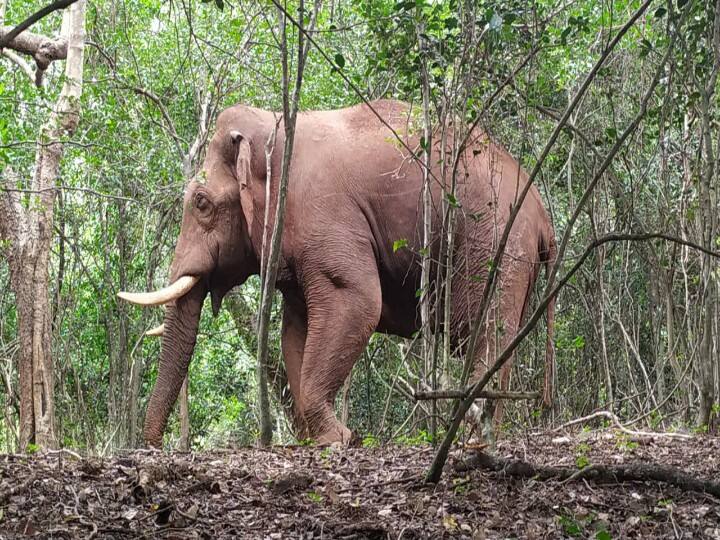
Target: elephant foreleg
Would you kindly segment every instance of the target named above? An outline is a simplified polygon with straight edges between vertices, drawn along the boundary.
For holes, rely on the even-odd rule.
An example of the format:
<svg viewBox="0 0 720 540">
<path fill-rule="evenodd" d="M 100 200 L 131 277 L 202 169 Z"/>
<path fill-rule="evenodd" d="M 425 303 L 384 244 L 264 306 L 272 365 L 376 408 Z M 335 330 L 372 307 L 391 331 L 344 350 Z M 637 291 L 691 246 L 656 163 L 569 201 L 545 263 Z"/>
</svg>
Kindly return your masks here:
<svg viewBox="0 0 720 540">
<path fill-rule="evenodd" d="M 308 294 L 308 334 L 303 358 L 301 378 L 301 405 L 310 435 L 319 443 L 350 442 L 351 431 L 337 419 L 334 413 L 334 402 L 337 393 L 365 348 L 371 335 L 377 327 L 381 311 L 381 290 L 376 268 L 372 259 L 372 265 L 358 265 L 346 275 L 330 279 L 325 275 L 316 277 Z"/>
<path fill-rule="evenodd" d="M 303 413 L 300 407 L 300 388 L 302 363 L 307 334 L 307 319 L 305 307 L 301 301 L 291 298 L 285 298 L 283 309 L 281 344 L 288 382 L 293 399 L 293 425 L 296 437 L 300 440 L 305 439 L 308 435 Z"/>
</svg>

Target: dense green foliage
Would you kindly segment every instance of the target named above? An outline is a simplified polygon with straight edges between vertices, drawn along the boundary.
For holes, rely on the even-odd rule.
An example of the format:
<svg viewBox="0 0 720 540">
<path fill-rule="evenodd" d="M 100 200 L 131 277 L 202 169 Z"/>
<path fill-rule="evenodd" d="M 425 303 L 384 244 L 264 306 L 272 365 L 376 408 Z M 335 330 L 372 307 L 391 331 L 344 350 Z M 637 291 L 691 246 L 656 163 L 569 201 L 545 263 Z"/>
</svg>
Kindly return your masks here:
<svg viewBox="0 0 720 540">
<path fill-rule="evenodd" d="M 58 421 L 62 444 L 97 451 L 137 444 L 144 407 L 155 376 L 159 342 L 141 335 L 162 319 L 161 310 L 143 310 L 118 303 L 115 293 L 164 285 L 179 226 L 184 179 L 182 158 L 196 137 L 205 106 L 211 120 L 225 107 L 238 102 L 278 110 L 281 102 L 276 10 L 270 3 L 129 0 L 88 5 L 85 80 L 80 129 L 66 147 L 59 186 L 51 276 Z M 313 38 L 335 65 L 312 47 L 301 96 L 301 110 L 338 108 L 371 98 L 390 97 L 421 103 L 419 69 L 428 62 L 433 115 L 440 117 L 459 95 L 458 116 L 471 123 L 482 112 L 481 125 L 531 169 L 567 103 L 616 31 L 641 3 L 636 1 L 563 3 L 551 0 L 490 2 L 363 0 L 359 2 L 332 1 L 322 7 Z M 537 181 L 561 239 L 573 212 L 602 161 L 635 116 L 658 68 L 661 74 L 645 113 L 580 213 L 569 242 L 564 268 L 569 268 L 591 240 L 610 232 L 660 232 L 713 249 L 720 247 L 717 221 L 718 119 L 716 66 L 720 53 L 713 45 L 714 6 L 700 0 L 655 3 L 613 52 L 545 162 Z M 713 260 L 677 243 L 655 241 L 607 243 L 594 252 L 560 295 L 556 325 L 558 403 L 552 414 L 541 416 L 534 403 L 511 405 L 506 428 L 516 429 L 609 408 L 628 419 L 640 416 L 654 427 L 690 426 L 708 430 L 717 419 L 720 388 L 717 331 L 717 273 Z M 257 311 L 258 283 L 253 279 L 233 295 L 215 320 L 206 309 L 189 378 L 193 446 L 200 448 L 252 443 L 257 435 L 254 318 Z M 406 394 L 424 377 L 421 361 L 399 339 L 376 336 L 353 372 L 349 396 L 349 424 L 364 437 L 419 441 L 427 438 L 428 416 Z M 61 61 L 52 65 L 40 90 L 7 59 L 0 59 L 0 171 L 31 175 L 38 131 L 61 83 Z M 15 447 L 16 319 L 7 266 L 0 261 L 0 400 L 3 404 L 0 449 Z M 537 330 L 522 346 L 515 361 L 512 389 L 535 390 L 541 384 L 545 333 Z M 276 440 L 289 441 L 292 436 L 283 414 L 278 305 L 273 320 Z M 709 422 L 697 426 L 698 386 L 708 363 L 715 404 Z M 12 24 L 44 2 L 10 0 L 5 21 Z M 53 14 L 32 29 L 51 36 L 59 28 L 60 14 Z M 678 38 L 665 64 L 665 56 L 675 34 Z M 440 386 L 455 387 L 451 377 Z M 190 166 L 201 164 L 202 152 Z"/>
</svg>

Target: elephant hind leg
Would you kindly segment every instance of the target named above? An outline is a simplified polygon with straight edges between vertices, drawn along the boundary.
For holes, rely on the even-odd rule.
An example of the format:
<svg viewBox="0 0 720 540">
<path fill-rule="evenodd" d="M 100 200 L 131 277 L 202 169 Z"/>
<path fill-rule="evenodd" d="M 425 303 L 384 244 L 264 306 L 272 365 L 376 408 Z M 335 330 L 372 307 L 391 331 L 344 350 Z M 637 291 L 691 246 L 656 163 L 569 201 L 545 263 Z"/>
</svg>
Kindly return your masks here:
<svg viewBox="0 0 720 540">
<path fill-rule="evenodd" d="M 484 399 L 482 404 L 478 411 L 479 415 L 479 424 L 482 439 L 494 447 L 497 435 L 501 428 L 505 404 L 505 400 Z M 504 392 L 509 389 L 510 376 L 512 369 L 512 357 L 501 369 L 499 375 L 499 390 Z"/>
<path fill-rule="evenodd" d="M 531 293 L 533 281 L 532 266 L 525 263 L 517 263 L 507 267 L 504 272 L 499 296 L 489 314 L 485 331 L 477 350 L 472 380 L 476 381 L 483 377 L 497 357 L 516 335 L 522 322 Z M 482 429 L 482 437 L 492 445 L 495 441 L 495 436 L 501 425 L 505 403 L 501 400 L 479 400 L 478 404 L 473 406 L 471 419 Z M 512 354 L 499 371 L 498 389 L 502 391 L 508 391 L 514 356 Z"/>
<path fill-rule="evenodd" d="M 334 403 L 337 393 L 365 348 L 380 319 L 382 301 L 380 284 L 374 260 L 370 255 L 364 265 L 356 259 L 354 268 L 345 270 L 340 280 L 317 275 L 310 290 L 306 293 L 308 310 L 308 331 L 301 371 L 301 405 L 310 435 L 319 443 L 350 443 L 351 433 L 334 415 Z"/>
</svg>

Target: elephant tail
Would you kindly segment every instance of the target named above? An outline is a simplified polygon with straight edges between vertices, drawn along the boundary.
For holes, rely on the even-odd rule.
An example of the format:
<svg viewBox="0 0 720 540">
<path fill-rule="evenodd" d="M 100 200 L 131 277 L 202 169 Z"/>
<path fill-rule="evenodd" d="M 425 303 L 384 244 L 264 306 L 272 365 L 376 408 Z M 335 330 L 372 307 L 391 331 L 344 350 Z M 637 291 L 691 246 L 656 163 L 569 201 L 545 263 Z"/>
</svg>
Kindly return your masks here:
<svg viewBox="0 0 720 540">
<path fill-rule="evenodd" d="M 546 348 L 545 367 L 543 391 L 543 406 L 551 409 L 554 399 L 555 367 L 555 353 L 553 339 L 554 335 L 555 295 L 550 300 L 546 308 Z M 546 247 L 544 250 L 546 271 L 546 278 L 550 276 L 551 269 L 557 257 L 557 246 L 553 229 L 550 225 L 547 237 L 543 240 Z"/>
</svg>

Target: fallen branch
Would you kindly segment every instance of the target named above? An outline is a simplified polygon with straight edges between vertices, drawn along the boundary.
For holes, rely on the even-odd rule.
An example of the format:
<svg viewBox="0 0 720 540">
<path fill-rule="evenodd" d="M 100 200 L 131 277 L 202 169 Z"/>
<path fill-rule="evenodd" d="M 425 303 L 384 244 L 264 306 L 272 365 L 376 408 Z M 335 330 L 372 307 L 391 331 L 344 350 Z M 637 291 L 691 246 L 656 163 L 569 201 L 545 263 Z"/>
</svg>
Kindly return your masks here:
<svg viewBox="0 0 720 540">
<path fill-rule="evenodd" d="M 83 461 L 83 457 L 79 454 L 69 449 L 65 448 L 63 448 L 56 450 L 48 450 L 43 452 L 49 455 L 55 455 L 59 456 L 66 455 L 72 457 L 78 461 Z"/>
<path fill-rule="evenodd" d="M 623 425 L 615 414 L 608 411 L 602 410 L 580 418 L 575 419 L 560 426 L 552 431 L 559 432 L 571 426 L 589 421 L 593 419 L 603 417 L 612 421 L 614 426 L 622 432 L 634 437 L 647 438 L 663 437 L 668 438 L 686 439 L 691 439 L 692 435 L 682 433 L 664 432 L 648 432 L 631 430 Z"/>
<path fill-rule="evenodd" d="M 501 391 L 483 390 L 478 394 L 478 398 L 493 399 L 526 400 L 531 400 L 540 398 L 541 394 L 538 392 L 521 392 Z M 417 391 L 413 393 L 414 400 L 429 400 L 452 399 L 463 399 L 467 397 L 467 392 L 463 390 L 438 390 L 434 391 Z"/>
<path fill-rule="evenodd" d="M 648 463 L 636 463 L 615 466 L 595 465 L 581 469 L 535 465 L 522 460 L 500 458 L 492 456 L 483 452 L 479 452 L 455 465 L 455 471 L 462 472 L 475 469 L 482 469 L 502 473 L 506 475 L 541 480 L 557 480 L 566 481 L 582 479 L 588 479 L 597 482 L 608 482 L 645 481 L 662 482 L 679 488 L 685 491 L 689 491 L 709 494 L 720 499 L 720 483 L 697 478 L 685 472 L 670 466 Z"/>
</svg>

